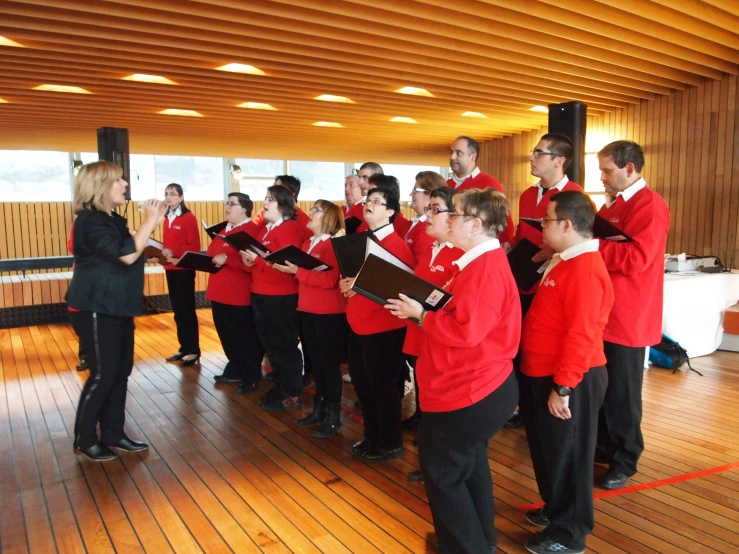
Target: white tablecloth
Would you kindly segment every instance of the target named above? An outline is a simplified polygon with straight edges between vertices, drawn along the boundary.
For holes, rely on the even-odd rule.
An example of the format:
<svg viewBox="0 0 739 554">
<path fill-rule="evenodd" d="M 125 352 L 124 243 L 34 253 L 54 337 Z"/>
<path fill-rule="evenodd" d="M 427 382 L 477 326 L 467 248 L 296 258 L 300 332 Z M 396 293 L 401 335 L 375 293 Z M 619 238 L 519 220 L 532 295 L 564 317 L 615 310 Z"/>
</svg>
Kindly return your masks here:
<svg viewBox="0 0 739 554">
<path fill-rule="evenodd" d="M 682 345 L 691 357 L 703 356 L 714 352 L 722 341 L 723 333 L 723 318 L 725 310 L 739 301 L 739 272 L 712 274 L 689 272 L 691 273 L 665 273 L 664 290 L 663 333 Z"/>
</svg>

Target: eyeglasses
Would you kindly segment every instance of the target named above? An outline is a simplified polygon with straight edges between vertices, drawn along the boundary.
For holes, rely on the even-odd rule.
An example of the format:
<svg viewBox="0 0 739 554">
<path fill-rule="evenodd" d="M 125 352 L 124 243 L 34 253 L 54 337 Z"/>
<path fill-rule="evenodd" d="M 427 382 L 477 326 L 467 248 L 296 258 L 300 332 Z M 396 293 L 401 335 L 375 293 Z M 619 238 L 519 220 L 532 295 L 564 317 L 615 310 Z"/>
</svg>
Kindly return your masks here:
<svg viewBox="0 0 739 554">
<path fill-rule="evenodd" d="M 434 215 L 437 215 L 441 213 L 452 213 L 452 210 L 448 209 L 445 209 L 434 206 L 435 207 L 427 206 L 425 207 L 424 208 L 424 213 L 430 213 Z"/>
<path fill-rule="evenodd" d="M 181 196 L 176 192 L 165 192 L 165 196 L 177 197 Z"/>
<path fill-rule="evenodd" d="M 240 206 L 240 203 L 238 202 L 225 202 L 224 205 L 226 207 L 233 207 Z"/>
<path fill-rule="evenodd" d="M 365 200 L 361 203 L 364 205 L 371 204 L 375 206 L 387 206 L 387 203 L 383 202 L 381 199 L 374 199 L 370 200 Z"/>
<path fill-rule="evenodd" d="M 411 195 L 415 193 L 430 193 L 426 189 L 414 187 L 411 191 Z"/>
<path fill-rule="evenodd" d="M 530 157 L 534 159 L 534 160 L 538 159 L 541 155 L 549 155 L 553 157 L 565 157 L 555 152 L 548 151 L 544 151 L 540 149 L 535 149 L 531 151 Z"/>
<path fill-rule="evenodd" d="M 542 225 L 554 221 L 558 222 L 563 221 L 564 221 L 568 218 L 553 218 L 543 217 L 545 218 L 541 218 L 541 221 Z"/>
<path fill-rule="evenodd" d="M 324 213 L 324 210 L 318 207 L 315 206 L 311 208 L 310 207 L 309 214 L 321 213 Z"/>
</svg>

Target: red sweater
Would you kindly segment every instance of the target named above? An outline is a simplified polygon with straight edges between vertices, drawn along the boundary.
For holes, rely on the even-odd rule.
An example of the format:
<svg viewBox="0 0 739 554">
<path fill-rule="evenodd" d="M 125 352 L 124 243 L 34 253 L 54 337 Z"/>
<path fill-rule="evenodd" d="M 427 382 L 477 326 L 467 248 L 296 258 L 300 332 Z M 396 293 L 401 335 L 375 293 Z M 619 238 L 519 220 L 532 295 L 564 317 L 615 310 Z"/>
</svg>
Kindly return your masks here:
<svg viewBox="0 0 739 554">
<path fill-rule="evenodd" d="M 306 226 L 310 219 L 308 215 L 298 207 L 296 206 L 297 217 L 295 221 L 297 222 L 300 230 L 301 243 L 306 240 L 309 240 L 313 235 L 312 231 L 308 230 Z M 265 227 L 267 223 L 264 219 L 263 214 L 263 210 L 260 210 L 254 218 L 253 221 L 259 227 Z"/>
<path fill-rule="evenodd" d="M 565 261 L 560 261 L 545 277 L 523 322 L 521 372 L 532 377 L 542 377 L 553 375 L 555 384 L 574 388 L 590 368 L 604 365 L 606 360 L 603 348 L 603 334 L 614 300 L 613 287 L 601 255 L 597 252 L 587 252 Z"/>
<path fill-rule="evenodd" d="M 645 187 L 626 202 L 619 196 L 609 209 L 605 204 L 598 213 L 635 240 L 622 243 L 604 240 L 600 244 L 600 250 L 612 281 L 616 300 L 604 333 L 604 340 L 629 347 L 644 347 L 659 343 L 661 339 L 663 305 L 664 259 L 670 216 L 668 208 L 663 199 L 651 189 Z"/>
<path fill-rule="evenodd" d="M 423 330 L 426 335 L 417 365 L 417 375 L 422 411 L 443 412 L 458 410 L 479 402 L 502 384 L 512 372 L 512 361 L 517 352 L 521 330 L 521 312 L 519 296 L 504 250 L 499 248 L 475 259 L 456 276 L 448 288 L 454 297 L 440 311 L 426 313 Z"/>
<path fill-rule="evenodd" d="M 257 256 L 255 264 L 251 269 L 253 281 L 252 292 L 256 294 L 269 295 L 283 295 L 298 294 L 297 282 L 294 275 L 283 273 L 270 267 L 261 257 Z M 268 233 L 267 226 L 260 227 L 256 238 L 273 252 L 289 245 L 293 245 L 299 248 L 302 244 L 300 226 L 295 220 L 284 220 L 281 224 L 274 228 Z"/>
<path fill-rule="evenodd" d="M 433 242 L 420 256 L 414 274 L 438 286 L 443 286 L 451 279 L 456 266 L 452 266 L 452 262 L 457 260 L 464 252 L 460 248 L 444 246 L 439 252 L 431 266 L 431 261 Z M 403 348 L 404 353 L 414 356 L 420 356 L 425 335 L 415 322 L 409 321 L 408 328 Z"/>
<path fill-rule="evenodd" d="M 321 272 L 299 268 L 296 274 L 298 282 L 298 311 L 316 314 L 331 314 L 346 313 L 346 299 L 340 291 L 338 287 L 340 276 L 335 254 L 329 239 L 318 242 L 309 254 L 321 260 L 333 269 Z M 303 244 L 302 250 L 308 252 L 310 245 L 310 239 Z"/>
<path fill-rule="evenodd" d="M 362 222 L 364 221 L 363 216 L 363 209 L 364 207 L 362 201 L 360 201 L 352 206 L 346 210 L 345 215 L 345 220 L 351 217 L 355 217 Z"/>
<path fill-rule="evenodd" d="M 432 247 L 435 242 L 435 239 L 427 234 L 427 226 L 426 221 L 419 221 L 403 236 L 409 245 L 416 261 L 420 261 L 422 255 L 431 250 Z"/>
<path fill-rule="evenodd" d="M 165 216 L 163 223 L 163 248 L 172 250 L 174 258 L 180 258 L 186 251 L 200 252 L 201 248 L 200 233 L 200 227 L 195 216 L 192 212 L 187 212 L 177 217 L 176 216 L 170 227 L 169 219 Z M 164 270 L 181 270 L 186 269 L 170 264 L 164 266 Z"/>
<path fill-rule="evenodd" d="M 382 306 L 358 294 L 357 294 L 347 300 L 347 319 L 352 330 L 359 335 L 366 335 L 380 333 L 405 327 L 407 322 L 394 316 Z M 393 231 L 378 243 L 402 261 L 412 267 L 416 265 L 409 247 L 405 241 Z"/>
<path fill-rule="evenodd" d="M 396 217 L 393 222 L 393 226 L 394 230 L 400 237 L 404 237 L 410 228 L 412 222 L 406 218 L 402 213 L 398 213 Z M 360 233 L 369 230 L 368 224 L 364 221 L 363 216 L 363 211 L 359 218 L 363 221 L 362 222 L 355 232 Z"/>
<path fill-rule="evenodd" d="M 447 184 L 450 188 L 460 191 L 471 189 L 480 189 L 493 188 L 504 194 L 505 194 L 502 186 L 497 179 L 480 171 L 476 177 L 467 177 L 458 188 L 452 178 L 448 179 Z M 498 238 L 501 244 L 512 241 L 514 234 L 514 224 L 509 209 L 508 220 L 508 225 Z"/>
<path fill-rule="evenodd" d="M 212 257 L 225 252 L 227 256 L 226 262 L 217 273 L 210 274 L 206 294 L 208 300 L 235 306 L 249 306 L 252 286 L 252 275 L 243 263 L 239 251 L 223 239 L 216 236 L 207 249 L 207 254 Z M 224 229 L 221 234 L 228 235 L 243 231 L 256 238 L 259 229 L 253 222 L 249 221 L 232 229 L 228 232 Z"/>
</svg>

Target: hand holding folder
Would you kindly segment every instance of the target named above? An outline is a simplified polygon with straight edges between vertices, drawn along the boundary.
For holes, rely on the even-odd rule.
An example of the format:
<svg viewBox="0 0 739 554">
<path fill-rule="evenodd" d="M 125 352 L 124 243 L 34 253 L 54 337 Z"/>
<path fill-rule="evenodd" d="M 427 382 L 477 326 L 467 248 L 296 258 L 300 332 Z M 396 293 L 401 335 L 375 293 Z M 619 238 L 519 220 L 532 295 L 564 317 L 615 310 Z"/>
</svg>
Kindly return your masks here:
<svg viewBox="0 0 739 554">
<path fill-rule="evenodd" d="M 164 248 L 162 243 L 151 238 L 149 238 L 143 251 L 143 255 L 145 259 L 157 258 L 158 262 L 162 265 L 166 265 L 169 264 L 167 258 L 163 253 Z"/>
<path fill-rule="evenodd" d="M 264 258 L 265 262 L 280 265 L 284 265 L 288 262 L 300 268 L 317 271 L 325 271 L 332 268 L 326 264 L 321 260 L 307 253 L 293 245 L 289 245 L 281 249 L 268 255 Z"/>
<path fill-rule="evenodd" d="M 233 246 L 240 251 L 252 251 L 264 259 L 271 251 L 268 247 L 264 246 L 261 242 L 249 234 L 243 231 L 239 231 L 235 233 L 227 235 L 218 234 L 217 236 Z"/>
<path fill-rule="evenodd" d="M 221 267 L 218 267 L 213 264 L 213 256 L 190 251 L 184 253 L 176 265 L 181 268 L 192 269 L 209 273 L 215 273 L 220 271 Z"/>
</svg>

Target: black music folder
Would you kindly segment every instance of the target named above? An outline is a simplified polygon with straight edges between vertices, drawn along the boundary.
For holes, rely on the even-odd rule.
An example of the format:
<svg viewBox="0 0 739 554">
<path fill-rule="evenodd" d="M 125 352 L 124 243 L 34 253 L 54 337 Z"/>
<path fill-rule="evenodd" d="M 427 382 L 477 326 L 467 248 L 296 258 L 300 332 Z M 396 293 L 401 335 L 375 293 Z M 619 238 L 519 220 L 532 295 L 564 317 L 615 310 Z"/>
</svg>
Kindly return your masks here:
<svg viewBox="0 0 739 554">
<path fill-rule="evenodd" d="M 387 304 L 387 299 L 399 298 L 399 294 L 404 294 L 421 303 L 425 310 L 435 311 L 443 307 L 453 297 L 449 292 L 373 254 L 370 254 L 361 269 L 354 282 L 352 290 L 381 305 Z"/>
<path fill-rule="evenodd" d="M 162 243 L 154 239 L 149 238 L 143 251 L 143 255 L 146 260 L 153 258 L 157 258 L 158 262 L 162 265 L 166 265 L 169 263 L 163 253 L 164 248 Z"/>
<path fill-rule="evenodd" d="M 346 234 L 348 235 L 356 233 L 358 228 L 362 222 L 359 218 L 353 216 L 346 219 L 345 220 Z"/>
<path fill-rule="evenodd" d="M 593 234 L 595 238 L 617 242 L 631 242 L 634 240 L 600 215 L 596 214 L 593 227 Z M 542 219 L 527 218 L 521 217 L 520 220 L 525 222 L 541 232 L 542 230 Z"/>
<path fill-rule="evenodd" d="M 356 233 L 340 237 L 335 237 L 330 239 L 336 256 L 340 272 L 343 277 L 355 277 L 358 273 L 365 261 L 366 246 L 367 238 L 372 238 L 372 233 L 368 231 L 360 233 Z"/>
<path fill-rule="evenodd" d="M 219 233 L 225 229 L 227 225 L 227 220 L 211 226 L 207 225 L 204 220 L 201 220 L 202 225 L 207 234 L 209 235 L 212 241 Z"/>
<path fill-rule="evenodd" d="M 264 258 L 272 251 L 269 248 L 265 246 L 258 240 L 244 231 L 239 231 L 235 233 L 227 235 L 217 235 L 240 251 L 244 251 L 249 250 Z"/>
<path fill-rule="evenodd" d="M 305 252 L 293 245 L 289 245 L 264 257 L 264 261 L 282 265 L 287 261 L 305 270 L 326 271 L 332 268 L 326 264 L 321 260 Z"/>
<path fill-rule="evenodd" d="M 530 259 L 541 250 L 539 247 L 524 237 L 507 255 L 513 276 L 519 288 L 524 291 L 530 290 L 541 277 L 543 273 L 542 268 L 547 261 L 534 262 Z"/>
<path fill-rule="evenodd" d="M 176 265 L 181 268 L 192 269 L 209 273 L 217 273 L 221 268 L 214 265 L 212 261 L 214 256 L 188 251 L 181 257 Z"/>
</svg>

